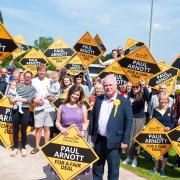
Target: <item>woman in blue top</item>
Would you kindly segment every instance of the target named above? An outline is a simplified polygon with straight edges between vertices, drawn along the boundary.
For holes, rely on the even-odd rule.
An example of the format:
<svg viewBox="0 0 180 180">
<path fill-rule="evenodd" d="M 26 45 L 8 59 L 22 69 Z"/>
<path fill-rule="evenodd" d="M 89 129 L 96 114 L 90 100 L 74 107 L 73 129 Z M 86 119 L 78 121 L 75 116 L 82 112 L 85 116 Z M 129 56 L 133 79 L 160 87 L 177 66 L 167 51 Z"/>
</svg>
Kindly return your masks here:
<svg viewBox="0 0 180 180">
<path fill-rule="evenodd" d="M 161 93 L 159 96 L 159 106 L 153 110 L 153 118 L 156 118 L 161 124 L 165 126 L 165 131 L 168 131 L 173 128 L 175 124 L 175 120 L 172 115 L 171 110 L 168 106 L 169 100 L 169 95 L 166 93 Z M 166 165 L 168 160 L 168 152 L 164 154 L 162 163 L 162 167 L 160 171 L 160 175 L 162 176 L 166 176 L 166 175 L 164 171 Z M 159 164 L 159 160 L 155 160 L 155 166 L 153 170 L 150 172 L 153 174 L 157 173 L 158 171 Z"/>
</svg>

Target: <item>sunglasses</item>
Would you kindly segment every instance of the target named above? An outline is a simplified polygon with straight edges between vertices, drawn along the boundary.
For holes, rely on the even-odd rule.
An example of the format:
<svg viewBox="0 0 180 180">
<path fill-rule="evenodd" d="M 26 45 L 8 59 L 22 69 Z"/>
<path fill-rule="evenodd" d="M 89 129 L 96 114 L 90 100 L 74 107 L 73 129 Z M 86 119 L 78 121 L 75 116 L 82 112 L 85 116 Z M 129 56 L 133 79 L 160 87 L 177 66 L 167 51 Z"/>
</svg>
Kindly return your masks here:
<svg viewBox="0 0 180 180">
<path fill-rule="evenodd" d="M 131 88 L 137 89 L 140 87 L 138 86 L 134 86 Z"/>
<path fill-rule="evenodd" d="M 77 75 L 76 78 L 83 78 L 83 76 Z"/>
</svg>

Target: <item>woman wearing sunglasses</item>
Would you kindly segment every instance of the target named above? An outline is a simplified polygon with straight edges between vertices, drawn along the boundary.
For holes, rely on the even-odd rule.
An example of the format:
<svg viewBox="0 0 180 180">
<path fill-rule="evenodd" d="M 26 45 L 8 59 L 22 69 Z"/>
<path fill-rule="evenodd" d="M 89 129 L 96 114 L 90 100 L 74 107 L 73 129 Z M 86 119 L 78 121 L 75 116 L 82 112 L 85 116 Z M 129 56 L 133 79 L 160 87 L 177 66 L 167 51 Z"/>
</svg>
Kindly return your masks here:
<svg viewBox="0 0 180 180">
<path fill-rule="evenodd" d="M 131 141 L 129 145 L 128 153 L 127 153 L 128 155 L 124 162 L 122 163 L 126 164 L 132 162 L 132 167 L 137 167 L 137 158 L 138 152 L 137 154 L 138 144 L 133 141 L 133 138 L 143 129 L 146 119 L 144 110 L 145 106 L 145 102 L 149 100 L 150 96 L 148 89 L 146 87 L 145 82 L 141 80 L 137 85 L 133 85 L 132 87 L 132 91 L 129 97 L 130 102 L 131 102 L 133 113 L 133 126 L 131 134 Z"/>
</svg>

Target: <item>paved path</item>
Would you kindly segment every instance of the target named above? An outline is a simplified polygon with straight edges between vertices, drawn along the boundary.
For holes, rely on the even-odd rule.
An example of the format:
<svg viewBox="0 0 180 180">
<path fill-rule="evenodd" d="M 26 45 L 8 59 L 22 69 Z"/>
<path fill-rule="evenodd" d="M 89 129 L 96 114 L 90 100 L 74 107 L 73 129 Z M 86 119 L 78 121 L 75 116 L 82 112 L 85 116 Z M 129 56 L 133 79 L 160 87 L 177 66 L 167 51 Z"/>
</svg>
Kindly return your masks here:
<svg viewBox="0 0 180 180">
<path fill-rule="evenodd" d="M 26 157 L 21 157 L 20 152 L 17 157 L 14 157 L 14 158 L 10 156 L 11 150 L 12 149 L 5 149 L 0 142 L 0 179 L 11 180 L 47 180 L 56 180 L 60 179 L 56 176 L 52 176 L 50 173 L 50 167 L 47 162 L 43 155 L 40 152 L 35 155 L 28 154 L 28 156 Z M 122 168 L 120 168 L 120 178 L 123 180 L 141 180 L 144 179 Z M 91 180 L 92 178 L 91 173 L 89 176 L 84 177 L 80 177 L 77 179 L 84 180 Z M 28 143 L 27 148 L 28 152 L 29 152 L 33 149 L 34 145 L 35 144 L 31 143 L 30 146 Z M 35 142 L 34 141 L 34 137 L 35 136 L 31 135 L 28 138 L 28 142 Z M 107 179 L 107 167 L 106 169 L 104 179 L 105 180 Z"/>
</svg>

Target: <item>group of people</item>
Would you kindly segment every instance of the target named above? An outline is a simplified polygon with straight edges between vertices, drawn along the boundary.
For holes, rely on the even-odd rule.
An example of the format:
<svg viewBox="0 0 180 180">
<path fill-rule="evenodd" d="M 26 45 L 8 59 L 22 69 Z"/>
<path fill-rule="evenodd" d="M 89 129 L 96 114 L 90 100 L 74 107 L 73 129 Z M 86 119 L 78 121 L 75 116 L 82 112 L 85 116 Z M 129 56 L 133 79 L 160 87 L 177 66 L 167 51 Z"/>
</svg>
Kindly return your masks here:
<svg viewBox="0 0 180 180">
<path fill-rule="evenodd" d="M 103 80 L 98 77 L 94 77 L 91 81 L 88 72 L 81 72 L 75 76 L 70 76 L 64 67 L 59 71 L 48 72 L 46 65 L 42 64 L 37 67 L 37 76 L 33 77 L 31 72 L 20 69 L 16 69 L 12 66 L 0 69 L 0 91 L 7 96 L 8 96 L 13 107 L 12 120 L 13 118 L 13 137 L 14 147 L 10 156 L 16 157 L 18 153 L 18 134 L 21 124 L 22 143 L 21 154 L 24 158 L 28 154 L 26 149 L 27 137 L 26 130 L 32 114 L 29 110 L 29 106 L 33 106 L 33 113 L 35 132 L 35 137 L 36 147 L 29 153 L 36 154 L 40 148 L 40 142 L 43 129 L 45 143 L 47 143 L 54 133 L 61 133 L 67 136 L 68 132 L 67 129 L 70 125 L 75 124 L 79 130 L 79 136 L 90 136 L 95 151 L 100 158 L 93 166 L 93 180 L 99 180 L 103 177 L 105 161 L 107 160 L 108 166 L 108 179 L 112 180 L 117 180 L 119 176 L 119 171 L 121 150 L 128 156 L 123 162 L 124 164 L 131 163 L 134 168 L 138 166 L 138 152 L 139 146 L 133 139 L 146 125 L 150 120 L 154 117 L 165 126 L 165 131 L 168 131 L 176 126 L 180 125 L 180 95 L 175 96 L 168 94 L 166 85 L 162 84 L 158 90 L 148 88 L 142 79 L 138 84 L 133 85 L 129 82 L 122 85 L 119 92 L 117 83 L 116 76 L 112 74 L 107 75 Z M 155 166 L 150 173 L 155 173 L 160 172 L 160 176 L 165 176 L 165 168 L 168 158 L 168 152 L 163 157 L 163 162 L 160 170 L 156 160 Z M 67 97 L 60 106 L 57 112 L 51 102 L 67 91 Z M 89 110 L 84 102 L 84 97 L 88 101 L 91 107 Z M 179 166 L 179 156 L 175 164 Z M 114 60 L 117 58 L 117 53 L 115 52 Z"/>
</svg>

